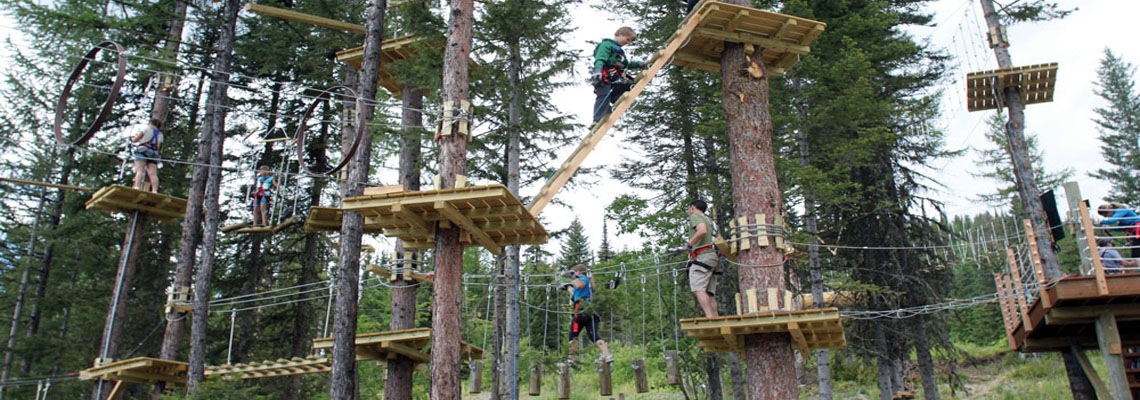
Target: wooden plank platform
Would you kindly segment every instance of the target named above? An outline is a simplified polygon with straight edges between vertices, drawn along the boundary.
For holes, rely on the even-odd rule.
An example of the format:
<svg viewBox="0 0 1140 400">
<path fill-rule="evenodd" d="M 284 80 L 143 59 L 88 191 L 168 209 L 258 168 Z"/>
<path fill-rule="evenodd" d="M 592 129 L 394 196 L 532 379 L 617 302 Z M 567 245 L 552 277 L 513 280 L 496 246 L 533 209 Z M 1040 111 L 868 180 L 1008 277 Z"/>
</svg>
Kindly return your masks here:
<svg viewBox="0 0 1140 400">
<path fill-rule="evenodd" d="M 483 186 L 471 186 L 452 189 L 396 192 L 377 195 L 344 198 L 342 209 L 346 211 L 356 211 L 364 214 L 366 227 L 381 227 L 385 236 L 401 238 L 409 249 L 433 248 L 436 225 L 441 224 L 457 226 L 464 230 L 460 241 L 466 245 L 479 245 L 496 254 L 501 253 L 501 246 L 517 244 L 541 244 L 547 242 L 549 235 L 537 220 L 504 185 L 495 184 Z"/>
<path fill-rule="evenodd" d="M 312 355 L 305 358 L 295 357 L 288 359 L 281 359 L 230 365 L 208 366 L 205 372 L 206 377 L 218 376 L 223 379 L 253 379 L 328 372 L 331 371 L 331 360 L 326 357 Z"/>
<path fill-rule="evenodd" d="M 712 318 L 693 318 L 680 320 L 681 328 L 689 336 L 698 339 L 701 348 L 709 352 L 742 352 L 744 348 L 744 336 L 756 334 L 787 333 L 791 335 L 793 348 L 802 351 L 818 349 L 841 349 L 847 345 L 838 309 L 832 308 L 788 311 L 762 312 L 741 315 Z"/>
<path fill-rule="evenodd" d="M 344 209 L 329 207 L 311 207 L 305 221 L 304 226 L 306 232 L 339 232 L 341 228 Z M 364 233 L 371 234 L 378 234 L 384 232 L 380 226 L 370 225 L 366 222 L 363 228 Z"/>
<path fill-rule="evenodd" d="M 393 274 L 389 268 L 378 265 L 370 264 L 366 266 L 366 270 L 380 276 L 388 276 L 390 281 L 402 280 L 413 281 L 419 283 L 425 283 L 429 285 L 434 284 L 434 274 L 426 274 L 412 271 L 410 272 L 403 272 L 399 274 Z"/>
<path fill-rule="evenodd" d="M 430 328 L 417 328 L 413 329 L 361 334 L 356 335 L 357 361 L 374 361 L 391 359 L 401 355 L 412 359 L 419 363 L 426 363 L 430 361 L 428 345 L 432 336 Z M 483 349 L 464 342 L 460 342 L 461 350 L 460 356 L 463 361 L 482 359 L 484 353 Z M 313 350 L 332 349 L 334 340 L 330 337 L 326 338 L 314 339 Z"/>
<path fill-rule="evenodd" d="M 705 0 L 686 18 L 700 18 L 699 24 L 688 37 L 686 44 L 677 51 L 672 63 L 689 70 L 698 69 L 717 73 L 721 71 L 720 58 L 725 42 L 743 43 L 759 50 L 769 76 L 780 76 L 799 62 L 800 57 L 810 52 L 810 44 L 826 29 L 826 23 L 772 12 L 749 7 L 710 0 Z"/>
<path fill-rule="evenodd" d="M 396 79 L 396 75 L 385 67 L 390 63 L 401 60 L 409 59 L 416 50 L 425 46 L 438 46 L 437 42 L 414 36 L 403 36 L 382 41 L 381 67 L 379 71 L 377 84 L 390 92 L 395 97 L 401 97 L 403 86 Z M 361 68 L 361 62 L 365 48 L 361 46 L 336 52 L 337 60 L 348 64 L 357 69 Z"/>
<path fill-rule="evenodd" d="M 247 223 L 245 227 L 240 228 L 235 231 L 238 233 L 276 233 L 298 222 L 296 218 L 291 217 L 274 226 L 252 227 Z"/>
<path fill-rule="evenodd" d="M 185 386 L 187 378 L 188 364 L 183 362 L 143 357 L 139 357 L 115 362 L 93 367 L 79 372 L 79 380 L 93 380 L 101 378 L 108 380 L 153 384 L 160 382 L 180 386 Z"/>
<path fill-rule="evenodd" d="M 1000 93 L 1004 96 L 1004 90 L 1008 88 L 1018 88 L 1023 101 L 1025 105 L 1054 101 L 1053 97 L 1058 67 L 1058 63 L 1052 63 L 1008 68 L 968 73 L 967 78 L 967 105 L 968 111 L 976 111 L 994 109 L 998 107 L 998 100 L 995 96 L 995 92 Z"/>
<path fill-rule="evenodd" d="M 145 213 L 152 219 L 162 222 L 171 222 L 184 217 L 187 200 L 167 195 L 145 191 L 119 185 L 111 185 L 101 188 L 92 195 L 91 199 L 86 202 L 86 210 L 102 210 L 114 212 L 130 213 L 134 211 L 139 211 Z"/>
<path fill-rule="evenodd" d="M 1075 339 L 1081 346 L 1094 348 L 1098 346 L 1094 321 L 1101 313 L 1112 312 L 1116 315 L 1121 341 L 1126 346 L 1140 346 L 1140 273 L 1108 274 L 1105 279 L 1110 294 L 1100 295 L 1096 276 L 1068 276 L 1056 281 L 1054 285 L 1045 290 L 1052 304 L 1047 306 L 1042 301 L 1042 296 L 1036 296 L 1027 311 L 1028 320 L 1017 318 L 1010 318 L 1010 348 L 1025 352 L 1055 351 L 1068 348 L 1070 339 Z"/>
</svg>

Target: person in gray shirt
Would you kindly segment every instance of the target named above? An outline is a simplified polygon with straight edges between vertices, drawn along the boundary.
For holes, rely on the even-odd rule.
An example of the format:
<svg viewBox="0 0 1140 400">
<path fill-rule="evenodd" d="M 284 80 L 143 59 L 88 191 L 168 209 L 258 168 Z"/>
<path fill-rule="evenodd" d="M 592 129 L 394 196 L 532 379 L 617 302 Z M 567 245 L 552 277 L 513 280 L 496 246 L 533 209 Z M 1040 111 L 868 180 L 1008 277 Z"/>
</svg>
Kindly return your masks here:
<svg viewBox="0 0 1140 400">
<path fill-rule="evenodd" d="M 1136 267 L 1139 261 L 1133 260 L 1124 260 L 1118 251 L 1114 249 L 1113 241 L 1109 239 L 1099 239 L 1097 242 L 1099 249 L 1100 258 L 1106 274 L 1119 274 L 1125 272 L 1124 267 Z"/>
</svg>

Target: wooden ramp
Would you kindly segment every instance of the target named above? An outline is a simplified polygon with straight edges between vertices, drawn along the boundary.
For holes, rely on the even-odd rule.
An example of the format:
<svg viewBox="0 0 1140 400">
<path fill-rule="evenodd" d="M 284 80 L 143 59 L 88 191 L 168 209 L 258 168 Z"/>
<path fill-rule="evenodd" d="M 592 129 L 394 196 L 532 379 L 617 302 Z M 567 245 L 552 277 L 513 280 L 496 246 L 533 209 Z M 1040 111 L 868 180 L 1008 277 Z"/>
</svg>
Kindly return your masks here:
<svg viewBox="0 0 1140 400">
<path fill-rule="evenodd" d="M 479 245 L 498 255 L 502 246 L 517 244 L 539 244 L 547 242 L 549 235 L 537 220 L 505 186 L 496 184 L 483 186 L 471 186 L 440 190 L 404 191 L 354 197 L 344 199 L 342 209 L 346 211 L 356 211 L 365 215 L 365 226 L 381 228 L 385 236 L 401 238 L 408 249 L 426 249 L 434 246 L 436 224 L 462 228 L 461 242 L 467 245 Z"/>
<path fill-rule="evenodd" d="M 793 348 L 802 351 L 818 349 L 841 349 L 847 345 L 838 309 L 833 308 L 787 311 L 760 312 L 743 315 L 708 318 L 693 318 L 680 320 L 682 330 L 699 341 L 702 349 L 709 352 L 744 352 L 744 336 L 758 334 L 787 333 L 791 335 Z"/>
<path fill-rule="evenodd" d="M 1058 67 L 1057 63 L 1042 64 L 968 73 L 967 78 L 967 101 L 968 111 L 975 111 L 995 109 L 1000 105 L 996 94 L 1005 95 L 1005 90 L 1012 88 L 1018 89 L 1024 105 L 1054 101 L 1053 97 Z M 1003 107 L 1006 102 L 1002 101 Z"/>
<path fill-rule="evenodd" d="M 356 352 L 358 361 L 375 361 L 393 359 L 399 356 L 405 356 L 419 363 L 429 363 L 430 359 L 428 346 L 432 337 L 430 328 L 416 328 L 412 329 L 362 334 L 356 335 Z M 460 342 L 461 350 L 460 356 L 462 361 L 482 359 L 484 353 L 482 349 L 464 342 Z M 325 349 L 333 349 L 333 338 L 328 338 L 314 339 L 314 350 Z"/>
<path fill-rule="evenodd" d="M 276 377 L 317 373 L 331 372 L 331 359 L 315 355 L 304 358 L 294 357 L 290 359 L 279 359 L 272 361 L 265 361 L 231 365 L 208 366 L 205 372 L 206 377 L 216 376 L 224 379 L 240 379 L 238 380 Z"/>
<path fill-rule="evenodd" d="M 667 41 L 665 47 L 657 52 L 653 63 L 637 77 L 631 89 L 614 102 L 611 113 L 596 124 L 577 147 L 551 176 L 528 207 L 531 215 L 537 217 L 574 174 L 589 154 L 629 108 L 660 70 L 671 63 L 687 69 L 701 69 L 720 73 L 720 56 L 725 41 L 742 43 L 754 50 L 759 47 L 769 76 L 782 74 L 810 50 L 808 46 L 826 27 L 824 23 L 711 0 L 705 0 L 683 20 L 681 26 Z M 760 69 L 748 71 L 759 75 Z"/>
<path fill-rule="evenodd" d="M 145 213 L 152 219 L 162 222 L 171 222 L 184 217 L 187 200 L 167 195 L 145 191 L 119 185 L 112 185 L 98 189 L 86 203 L 86 210 L 102 210 L 113 212 L 130 213 L 136 211 Z"/>
<path fill-rule="evenodd" d="M 79 380 L 95 380 L 101 378 L 105 380 L 112 380 L 136 383 L 154 384 L 160 382 L 183 387 L 186 383 L 188 367 L 188 363 L 153 358 L 139 357 L 96 366 L 79 372 Z"/>
</svg>

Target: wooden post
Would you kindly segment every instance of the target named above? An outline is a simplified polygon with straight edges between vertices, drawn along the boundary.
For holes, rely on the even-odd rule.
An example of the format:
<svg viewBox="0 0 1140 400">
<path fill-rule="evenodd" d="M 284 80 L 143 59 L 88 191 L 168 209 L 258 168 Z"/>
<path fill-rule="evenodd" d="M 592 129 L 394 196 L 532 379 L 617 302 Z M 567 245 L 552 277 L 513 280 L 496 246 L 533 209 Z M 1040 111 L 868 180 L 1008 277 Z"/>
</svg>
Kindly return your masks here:
<svg viewBox="0 0 1140 400">
<path fill-rule="evenodd" d="M 636 393 L 645 393 L 649 391 L 649 387 L 648 382 L 644 359 L 635 359 L 632 364 L 632 368 L 634 373 L 636 389 Z"/>
<path fill-rule="evenodd" d="M 611 395 L 613 393 L 612 386 L 612 372 L 611 363 L 602 360 L 597 361 L 597 370 L 599 374 L 598 380 L 599 384 L 600 395 L 605 396 Z"/>
<path fill-rule="evenodd" d="M 1014 298 L 1010 301 L 1016 301 L 1017 306 L 1020 311 L 1020 316 L 1026 331 L 1031 331 L 1033 327 L 1028 313 L 1028 309 L 1025 292 L 1021 279 L 1020 268 L 1016 260 L 1016 255 L 1012 249 L 1007 249 L 1007 262 L 1009 266 L 1014 289 Z"/>
<path fill-rule="evenodd" d="M 1080 204 L 1083 203 L 1083 200 L 1078 183 L 1074 182 L 1064 182 L 1063 187 L 1065 192 L 1065 196 L 1069 207 L 1069 218 L 1072 220 L 1080 219 Z M 1079 248 L 1080 244 L 1085 240 L 1083 227 L 1074 227 L 1074 237 L 1076 240 Z M 1091 269 L 1091 263 L 1090 258 L 1080 257 L 1082 265 L 1081 271 L 1087 271 Z"/>
<path fill-rule="evenodd" d="M 469 393 L 475 394 L 481 392 L 483 365 L 482 361 L 473 361 L 470 365 L 471 372 L 470 376 L 469 385 Z"/>
<path fill-rule="evenodd" d="M 1123 351 L 1121 340 L 1119 334 L 1117 321 L 1114 313 L 1109 312 L 1100 315 L 1095 322 L 1098 343 L 1105 360 L 1108 374 L 1109 385 L 1114 398 L 1119 399 L 1131 399 L 1129 383 L 1124 368 L 1122 355 Z"/>
<path fill-rule="evenodd" d="M 667 378 L 667 383 L 670 385 L 681 385 L 681 377 L 679 365 L 679 355 L 678 351 L 672 350 L 667 350 L 665 354 Z"/>
<path fill-rule="evenodd" d="M 1099 247 L 1096 242 L 1095 232 L 1092 226 L 1090 214 L 1087 204 L 1080 202 L 1079 209 L 1081 226 L 1089 251 L 1089 255 L 1095 277 L 1097 281 L 1098 293 L 1103 296 L 1109 294 L 1103 263 L 1099 251 Z"/>
<path fill-rule="evenodd" d="M 1103 381 L 1099 377 L 1091 362 L 1088 359 L 1083 349 L 1082 349 L 1074 343 L 1070 343 L 1070 347 L 1078 362 L 1093 386 L 1098 398 L 1105 399 L 1112 399 L 1113 397 L 1110 391 Z"/>
<path fill-rule="evenodd" d="M 1048 293 L 1045 287 L 1046 283 L 1046 274 L 1042 262 L 1041 253 L 1037 242 L 1037 238 L 1034 225 L 1030 219 L 1024 219 L 1023 224 L 1026 230 L 1027 245 L 1029 249 L 1030 258 L 1038 281 L 1038 290 L 1043 306 L 1047 307 L 1052 307 L 1052 303 Z M 1052 249 L 1049 249 L 1050 254 L 1053 254 Z"/>
<path fill-rule="evenodd" d="M 569 364 L 563 364 L 558 367 L 559 382 L 558 383 L 558 399 L 570 399 L 571 371 Z"/>
<path fill-rule="evenodd" d="M 530 381 L 528 394 L 531 396 L 537 396 L 541 395 L 542 375 L 542 364 L 533 362 L 530 365 Z"/>
<path fill-rule="evenodd" d="M 996 273 L 994 274 L 995 282 L 995 286 L 997 290 L 1000 310 L 1002 314 L 1005 327 L 1008 334 L 1012 332 L 1011 316 L 1009 315 L 1008 308 L 1008 302 L 1004 288 L 1001 274 Z"/>
<path fill-rule="evenodd" d="M 1002 275 L 1002 286 L 1000 290 L 1007 296 L 1007 313 L 1011 316 L 1010 323 L 1009 345 L 1011 350 L 1017 350 L 1018 346 L 1013 337 L 1012 334 L 1016 319 L 1014 316 L 1016 312 L 1012 299 L 1008 299 L 1012 292 L 1013 291 L 1009 275 Z"/>
</svg>

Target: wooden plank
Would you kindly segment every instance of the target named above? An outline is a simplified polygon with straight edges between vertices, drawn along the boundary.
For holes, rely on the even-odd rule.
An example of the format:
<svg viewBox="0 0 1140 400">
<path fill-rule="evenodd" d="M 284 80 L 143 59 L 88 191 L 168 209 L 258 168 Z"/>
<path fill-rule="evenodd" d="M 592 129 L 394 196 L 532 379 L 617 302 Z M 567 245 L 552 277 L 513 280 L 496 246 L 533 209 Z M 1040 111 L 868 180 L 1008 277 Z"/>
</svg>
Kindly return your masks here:
<svg viewBox="0 0 1140 400">
<path fill-rule="evenodd" d="M 117 400 L 125 392 L 126 382 L 120 380 L 115 383 L 110 392 L 106 400 Z"/>
<path fill-rule="evenodd" d="M 1081 224 L 1089 251 L 1092 266 L 1097 283 L 1097 288 L 1100 295 L 1105 296 L 1109 295 L 1109 289 L 1107 283 L 1105 270 L 1103 265 L 1103 261 L 1100 255 L 1099 248 L 1096 242 L 1094 229 L 1093 229 L 1088 205 L 1082 201 L 1079 205 L 1080 220 Z"/>
<path fill-rule="evenodd" d="M 807 352 L 808 350 L 807 340 L 805 339 L 804 334 L 796 322 L 788 322 L 788 331 L 792 339 L 793 348 L 794 348 L 802 352 Z"/>
<path fill-rule="evenodd" d="M 402 192 L 406 191 L 405 186 L 403 185 L 387 185 L 389 186 L 367 187 L 363 190 L 362 196 L 371 196 L 382 195 L 390 193 Z"/>
<path fill-rule="evenodd" d="M 429 362 L 430 358 L 428 355 L 398 342 L 390 341 L 381 342 L 381 348 L 387 350 L 392 353 L 398 354 L 418 362 Z"/>
<path fill-rule="evenodd" d="M 427 237 L 429 241 L 434 241 L 434 236 L 435 232 L 434 225 L 429 223 L 400 203 L 396 203 L 391 206 L 390 211 L 399 217 L 402 221 L 411 225 L 414 230 L 418 230 L 418 233 Z"/>
<path fill-rule="evenodd" d="M 669 41 L 658 57 L 642 74 L 648 77 L 644 79 L 639 78 L 626 94 L 626 101 L 615 103 L 609 116 L 602 120 L 584 139 L 569 159 L 564 162 L 562 167 L 553 174 L 544 185 L 528 207 L 531 215 L 537 217 L 553 198 L 556 193 L 565 185 L 578 169 L 585 158 L 604 137 L 617 121 L 628 109 L 656 74 L 668 64 L 670 59 L 685 42 L 687 38 L 700 23 L 705 14 L 698 12 L 690 14 L 680 28 Z"/>
<path fill-rule="evenodd" d="M 1002 314 L 1007 335 L 1011 333 L 1013 329 L 1011 322 L 1011 318 L 1008 311 L 1007 304 L 1007 294 L 1005 292 L 1001 274 L 996 273 L 994 274 L 995 282 L 995 287 L 997 288 L 1000 310 Z"/>
<path fill-rule="evenodd" d="M 742 297 L 740 293 L 738 293 L 734 294 L 736 314 L 740 315 L 744 313 L 742 307 Z"/>
<path fill-rule="evenodd" d="M 558 399 L 570 399 L 571 394 L 570 390 L 571 384 L 571 375 L 572 371 L 569 364 L 560 364 L 558 367 Z"/>
<path fill-rule="evenodd" d="M 767 218 L 766 214 L 755 214 L 755 218 L 756 224 L 761 225 L 759 226 L 760 232 L 766 232 L 764 233 L 758 234 L 758 242 L 761 247 L 768 247 L 771 243 L 768 236 L 770 236 L 766 233 L 767 229 L 763 225 L 767 224 Z"/>
<path fill-rule="evenodd" d="M 632 368 L 634 373 L 636 392 L 639 393 L 645 393 L 649 391 L 649 387 L 646 368 L 644 359 L 635 359 L 632 363 Z"/>
<path fill-rule="evenodd" d="M 788 310 L 792 310 L 796 309 L 795 304 L 793 299 L 793 295 L 791 291 L 786 290 L 782 292 L 784 293 L 783 300 L 783 309 Z"/>
<path fill-rule="evenodd" d="M 765 37 L 745 32 L 728 32 L 710 28 L 698 28 L 693 34 L 727 42 L 747 44 L 752 44 L 761 48 L 782 53 L 805 55 L 810 53 L 810 47 L 803 45 Z"/>
<path fill-rule="evenodd" d="M 531 362 L 529 370 L 530 371 L 529 386 L 528 394 L 531 396 L 537 396 L 541 395 L 542 377 L 542 363 Z M 635 362 L 635 374 L 636 372 L 636 359 Z"/>
<path fill-rule="evenodd" d="M 1046 284 L 1046 279 L 1037 242 L 1037 238 L 1033 224 L 1029 219 L 1023 219 L 1023 225 L 1026 230 L 1026 238 L 1031 260 L 1038 282 L 1039 288 L 1044 288 Z M 1047 308 L 1053 306 L 1050 300 L 1047 291 L 1039 289 L 1038 291 L 1043 303 Z"/>
<path fill-rule="evenodd" d="M 1025 326 L 1027 331 L 1032 330 L 1033 326 L 1032 322 L 1028 314 L 1028 308 L 1026 300 L 1026 293 L 1023 287 L 1022 278 L 1020 271 L 1020 267 L 1016 260 L 1016 256 L 1013 249 L 1006 249 L 1007 255 L 1007 262 L 1010 269 L 1013 286 L 1015 291 L 1014 295 L 1018 309 L 1020 310 L 1020 314 L 1023 326 Z"/>
<path fill-rule="evenodd" d="M 224 233 L 228 233 L 232 231 L 248 227 L 250 224 L 250 222 L 241 222 L 234 224 L 230 225 L 220 228 L 220 231 Z"/>
<path fill-rule="evenodd" d="M 1101 378 L 1100 378 L 1092 364 L 1088 359 L 1083 349 L 1074 347 L 1073 352 L 1076 356 L 1078 362 L 1093 386 L 1098 398 L 1105 399 L 1112 399 L 1113 397 L 1110 391 Z"/>
<path fill-rule="evenodd" d="M 464 216 L 453 206 L 449 203 L 438 200 L 435 204 L 435 209 L 439 211 L 451 221 L 470 234 L 481 245 L 489 251 L 497 255 L 501 253 L 501 247 L 476 225 L 469 219 Z"/>
<path fill-rule="evenodd" d="M 360 34 L 365 34 L 366 28 L 362 25 L 344 22 L 332 19 L 298 12 L 291 10 L 251 3 L 245 3 L 244 10 L 258 14 L 279 18 L 297 22 L 320 26 L 332 29 Z"/>
<path fill-rule="evenodd" d="M 758 312 L 759 310 L 758 294 L 756 288 L 746 289 L 746 294 L 748 307 L 747 312 L 750 313 Z"/>
<path fill-rule="evenodd" d="M 778 292 L 780 291 L 776 288 L 766 288 L 767 296 L 767 305 L 771 310 L 779 309 L 778 299 L 780 298 Z"/>
<path fill-rule="evenodd" d="M 1124 367 L 1122 355 L 1123 351 L 1118 329 L 1118 325 L 1114 313 L 1105 313 L 1098 318 L 1095 325 L 1098 343 L 1106 364 L 1109 386 L 1115 399 L 1126 399 L 1131 398 L 1129 383 Z"/>
<path fill-rule="evenodd" d="M 85 187 L 71 185 L 67 185 L 43 182 L 33 181 L 14 178 L 10 178 L 0 177 L 0 181 L 18 184 L 31 185 L 54 188 L 87 192 L 93 191 L 93 189 Z"/>
<path fill-rule="evenodd" d="M 772 235 L 775 237 L 775 246 L 779 249 L 785 249 L 784 241 L 783 232 L 778 232 Z M 777 225 L 776 226 L 775 230 L 782 230 L 784 226 L 784 217 L 780 214 L 776 214 L 773 219 L 773 225 Z"/>
</svg>

